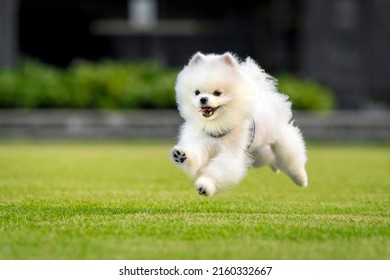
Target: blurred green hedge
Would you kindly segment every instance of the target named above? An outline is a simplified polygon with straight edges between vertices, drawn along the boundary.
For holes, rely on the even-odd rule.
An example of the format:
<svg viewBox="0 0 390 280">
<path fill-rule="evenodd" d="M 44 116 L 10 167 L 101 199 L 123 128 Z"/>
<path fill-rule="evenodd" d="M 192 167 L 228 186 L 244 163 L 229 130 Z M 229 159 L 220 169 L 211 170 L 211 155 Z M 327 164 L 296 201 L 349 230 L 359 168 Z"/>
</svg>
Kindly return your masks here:
<svg viewBox="0 0 390 280">
<path fill-rule="evenodd" d="M 65 70 L 51 67 L 28 59 L 15 69 L 0 70 L 0 108 L 103 108 L 114 109 L 137 108 L 176 108 L 174 97 L 174 82 L 178 71 L 163 67 L 154 63 L 144 62 L 123 63 L 108 61 L 96 63 L 91 63 L 84 61 L 78 61 Z"/>
<path fill-rule="evenodd" d="M 321 111 L 329 111 L 335 108 L 336 101 L 335 103 L 334 95 L 332 91 L 326 87 L 320 84 L 310 80 L 297 77 L 290 74 L 282 74 L 277 77 L 279 91 L 289 96 L 289 97 L 292 102 L 292 106 L 294 110 Z"/>
<path fill-rule="evenodd" d="M 92 63 L 84 61 L 77 61 L 66 69 L 59 69 L 30 60 L 25 60 L 17 67 L 13 69 L 0 70 L 0 108 L 84 108 L 107 109 L 136 109 L 140 108 L 147 109 L 161 108 L 166 109 L 176 108 L 174 89 L 174 84 L 178 70 L 169 68 L 150 62 L 122 62 L 104 61 L 97 63 Z M 331 92 L 325 88 L 313 82 L 299 79 L 290 75 L 283 75 L 278 77 L 280 91 L 290 96 L 295 109 L 304 110 L 330 110 L 334 104 Z"/>
</svg>

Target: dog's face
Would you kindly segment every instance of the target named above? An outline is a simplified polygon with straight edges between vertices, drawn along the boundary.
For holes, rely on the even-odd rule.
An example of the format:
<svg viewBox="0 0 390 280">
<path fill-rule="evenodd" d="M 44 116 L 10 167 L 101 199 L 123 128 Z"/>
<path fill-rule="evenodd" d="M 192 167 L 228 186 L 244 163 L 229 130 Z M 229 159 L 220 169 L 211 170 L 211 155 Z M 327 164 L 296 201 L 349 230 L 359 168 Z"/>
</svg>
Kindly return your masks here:
<svg viewBox="0 0 390 280">
<path fill-rule="evenodd" d="M 228 106 L 228 103 L 231 101 L 229 95 L 229 88 L 220 86 L 217 88 L 212 88 L 214 87 L 195 89 L 194 92 L 193 103 L 195 107 L 197 107 L 199 114 L 205 119 L 213 119 L 217 117 L 219 113 L 225 109 L 224 106 Z"/>
<path fill-rule="evenodd" d="M 231 54 L 227 53 L 223 55 L 205 55 L 196 53 L 185 68 L 179 73 L 176 85 L 176 97 L 179 109 L 183 117 L 187 120 L 196 120 L 202 123 L 226 123 L 235 119 L 247 117 L 249 105 L 249 101 L 244 80 L 239 70 L 239 62 Z"/>
</svg>

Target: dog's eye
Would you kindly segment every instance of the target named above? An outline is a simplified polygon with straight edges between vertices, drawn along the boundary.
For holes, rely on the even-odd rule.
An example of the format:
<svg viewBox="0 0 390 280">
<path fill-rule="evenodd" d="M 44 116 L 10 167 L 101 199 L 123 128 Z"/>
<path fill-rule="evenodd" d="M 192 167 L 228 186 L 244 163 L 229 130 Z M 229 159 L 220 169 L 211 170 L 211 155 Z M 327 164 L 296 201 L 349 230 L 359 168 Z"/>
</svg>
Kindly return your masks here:
<svg viewBox="0 0 390 280">
<path fill-rule="evenodd" d="M 216 89 L 213 93 L 214 96 L 219 96 L 223 93 L 221 91 L 217 90 Z"/>
<path fill-rule="evenodd" d="M 199 95 L 200 93 L 199 89 L 198 91 L 197 89 L 195 92 L 195 95 Z"/>
</svg>

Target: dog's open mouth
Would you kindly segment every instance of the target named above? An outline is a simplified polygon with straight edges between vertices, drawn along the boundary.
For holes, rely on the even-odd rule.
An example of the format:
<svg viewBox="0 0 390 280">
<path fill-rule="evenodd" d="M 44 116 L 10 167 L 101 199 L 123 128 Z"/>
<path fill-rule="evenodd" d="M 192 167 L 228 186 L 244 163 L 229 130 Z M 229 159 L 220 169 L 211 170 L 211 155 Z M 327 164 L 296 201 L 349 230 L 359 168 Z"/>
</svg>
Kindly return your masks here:
<svg viewBox="0 0 390 280">
<path fill-rule="evenodd" d="M 199 112 L 201 112 L 203 117 L 207 118 L 212 116 L 219 107 L 220 106 L 213 108 L 215 107 L 206 106 L 199 108 Z"/>
</svg>

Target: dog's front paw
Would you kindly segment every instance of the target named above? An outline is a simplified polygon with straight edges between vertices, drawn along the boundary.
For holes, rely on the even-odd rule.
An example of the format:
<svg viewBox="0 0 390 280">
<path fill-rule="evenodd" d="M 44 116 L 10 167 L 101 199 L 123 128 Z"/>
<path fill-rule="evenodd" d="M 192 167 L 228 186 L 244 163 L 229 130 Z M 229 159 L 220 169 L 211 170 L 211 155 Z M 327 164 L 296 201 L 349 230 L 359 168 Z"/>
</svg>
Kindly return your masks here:
<svg viewBox="0 0 390 280">
<path fill-rule="evenodd" d="M 183 149 L 177 146 L 175 146 L 171 151 L 171 157 L 173 161 L 179 164 L 183 164 L 187 159 L 187 156 Z"/>
<path fill-rule="evenodd" d="M 208 196 L 210 197 L 214 195 L 216 191 L 216 188 L 213 182 L 209 179 L 204 177 L 200 177 L 195 183 L 195 186 L 197 190 L 200 195 Z"/>
</svg>

